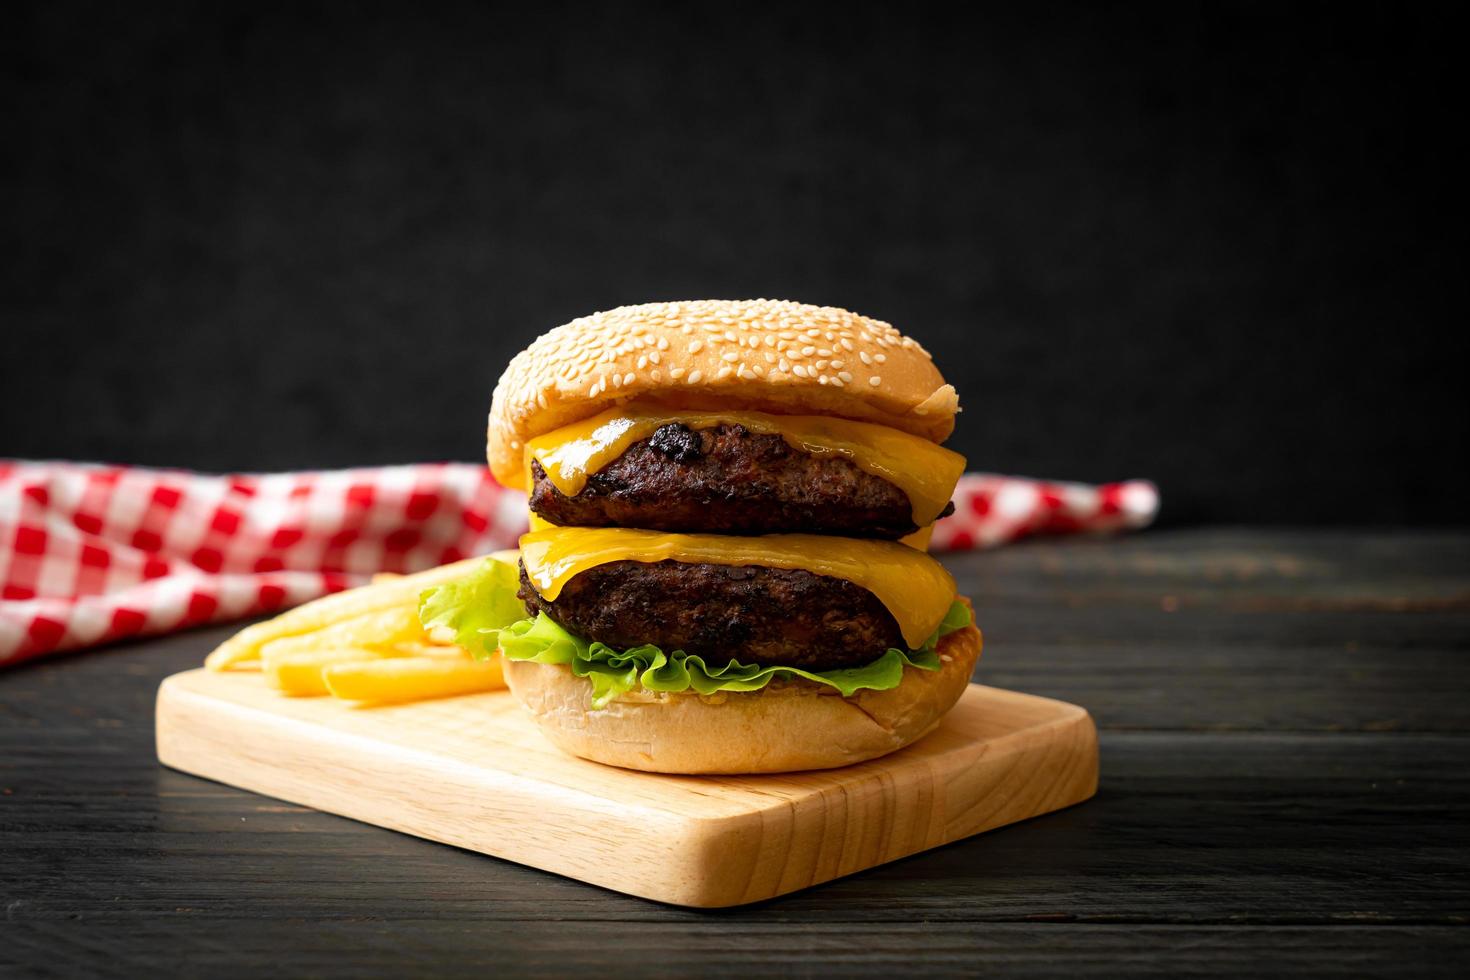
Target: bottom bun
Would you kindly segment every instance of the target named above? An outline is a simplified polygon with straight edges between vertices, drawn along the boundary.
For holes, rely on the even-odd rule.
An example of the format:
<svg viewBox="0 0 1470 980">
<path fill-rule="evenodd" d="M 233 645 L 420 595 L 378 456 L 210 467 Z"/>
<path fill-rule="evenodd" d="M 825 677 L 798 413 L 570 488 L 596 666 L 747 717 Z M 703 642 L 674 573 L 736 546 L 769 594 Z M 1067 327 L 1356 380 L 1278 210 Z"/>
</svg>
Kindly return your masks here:
<svg viewBox="0 0 1470 980">
<path fill-rule="evenodd" d="M 971 626 L 946 635 L 937 646 L 942 665 L 936 672 L 906 667 L 901 685 L 886 691 L 864 690 L 847 699 L 831 688 L 806 681 L 775 682 L 756 692 L 721 692 L 706 697 L 690 692 L 671 694 L 634 689 L 597 711 L 591 708 L 591 682 L 573 675 L 567 666 L 507 661 L 504 668 L 508 686 L 555 745 L 567 753 L 609 765 L 650 772 L 692 774 L 744 774 L 834 768 L 880 757 L 913 743 L 933 729 L 964 692 L 982 647 L 981 632 Z"/>
</svg>

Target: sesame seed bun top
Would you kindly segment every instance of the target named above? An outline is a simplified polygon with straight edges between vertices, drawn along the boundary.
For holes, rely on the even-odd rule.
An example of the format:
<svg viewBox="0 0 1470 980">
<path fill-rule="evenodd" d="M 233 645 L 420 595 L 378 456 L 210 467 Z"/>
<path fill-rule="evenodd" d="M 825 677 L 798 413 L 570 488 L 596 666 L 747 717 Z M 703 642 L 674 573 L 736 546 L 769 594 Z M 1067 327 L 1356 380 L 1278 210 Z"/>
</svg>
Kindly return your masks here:
<svg viewBox="0 0 1470 980">
<path fill-rule="evenodd" d="M 887 324 L 837 308 L 767 300 L 705 300 L 626 306 L 580 318 L 542 335 L 509 363 L 494 392 L 488 427 L 487 454 L 494 476 L 509 487 L 524 483 L 523 447 L 528 440 L 633 399 L 686 409 L 739 409 L 784 414 L 828 415 L 878 423 L 941 442 L 952 432 L 959 401 L 922 347 Z"/>
</svg>

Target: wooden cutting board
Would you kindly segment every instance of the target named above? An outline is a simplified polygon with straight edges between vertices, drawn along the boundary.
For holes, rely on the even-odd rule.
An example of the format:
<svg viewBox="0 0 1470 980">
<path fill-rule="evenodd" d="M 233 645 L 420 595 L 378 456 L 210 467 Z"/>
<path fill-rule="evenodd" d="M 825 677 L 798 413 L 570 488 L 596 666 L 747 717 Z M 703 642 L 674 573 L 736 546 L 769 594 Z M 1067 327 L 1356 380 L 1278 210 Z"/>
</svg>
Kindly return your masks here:
<svg viewBox="0 0 1470 980">
<path fill-rule="evenodd" d="M 395 706 L 357 707 L 329 698 L 285 698 L 267 687 L 261 674 L 192 671 L 166 678 L 157 699 L 157 744 L 160 761 L 176 769 L 303 805 L 510 860 L 656 901 L 699 907 L 731 906 L 771 898 L 1085 800 L 1096 791 L 1098 767 L 1095 727 L 1085 709 L 1062 702 L 973 684 L 936 732 L 900 753 L 843 769 L 794 774 L 729 777 L 654 775 L 612 768 L 563 755 L 546 741 L 508 693 L 498 692 Z"/>
</svg>

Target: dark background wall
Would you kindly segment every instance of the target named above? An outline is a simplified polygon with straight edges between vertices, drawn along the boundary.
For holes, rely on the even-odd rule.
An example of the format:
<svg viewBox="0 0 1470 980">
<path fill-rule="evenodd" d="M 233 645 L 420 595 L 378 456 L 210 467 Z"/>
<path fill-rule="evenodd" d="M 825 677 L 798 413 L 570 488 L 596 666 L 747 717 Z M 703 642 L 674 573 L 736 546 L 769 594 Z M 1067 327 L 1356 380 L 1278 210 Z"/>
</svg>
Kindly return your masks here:
<svg viewBox="0 0 1470 980">
<path fill-rule="evenodd" d="M 1459 26 L 1432 8 L 1252 5 L 1007 5 L 983 13 L 953 5 L 647 5 L 286 9 L 51 4 L 10 16 L 0 41 L 4 221 L 0 231 L 0 456 L 85 458 L 227 470 L 479 457 L 488 395 L 506 359 L 538 333 L 579 314 L 635 301 L 761 295 L 840 305 L 892 321 L 931 348 L 967 407 L 953 442 L 977 468 L 1076 479 L 1152 477 L 1163 486 L 1167 520 L 1462 523 L 1463 486 L 1445 478 L 1463 466 L 1470 424 L 1460 376 L 1465 373 L 1461 105 L 1448 95 L 1462 57 Z"/>
</svg>

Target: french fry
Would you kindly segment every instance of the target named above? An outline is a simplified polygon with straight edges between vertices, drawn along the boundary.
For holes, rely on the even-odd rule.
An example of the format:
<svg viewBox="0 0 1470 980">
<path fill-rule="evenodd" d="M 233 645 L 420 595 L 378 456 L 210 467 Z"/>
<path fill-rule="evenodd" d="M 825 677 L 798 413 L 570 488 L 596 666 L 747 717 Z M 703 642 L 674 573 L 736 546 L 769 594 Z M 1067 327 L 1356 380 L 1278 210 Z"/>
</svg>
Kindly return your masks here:
<svg viewBox="0 0 1470 980">
<path fill-rule="evenodd" d="M 406 641 L 394 644 L 392 649 L 403 656 L 424 657 L 469 657 L 469 653 L 462 648 L 454 645 L 420 641 Z"/>
<path fill-rule="evenodd" d="M 498 655 L 487 661 L 437 657 L 411 657 L 336 664 L 326 667 L 322 673 L 326 686 L 335 697 L 353 701 L 376 702 L 405 702 L 498 689 L 505 687 L 501 659 Z"/>
<path fill-rule="evenodd" d="M 225 670 L 246 665 L 259 660 L 261 647 L 271 641 L 319 630 L 334 623 L 393 607 L 416 607 L 419 595 L 423 590 L 461 577 L 479 564 L 483 558 L 472 558 L 383 582 L 329 595 L 297 607 L 269 620 L 249 626 L 224 642 L 206 658 L 205 666 L 212 670 Z M 497 552 L 492 556 L 505 560 L 514 560 L 515 552 Z"/>
<path fill-rule="evenodd" d="M 270 641 L 260 648 L 259 655 L 268 671 L 274 657 L 318 650 L 351 647 L 389 647 L 401 642 L 422 640 L 424 636 L 415 606 L 399 606 L 385 609 L 333 623 L 315 631 Z"/>
<path fill-rule="evenodd" d="M 284 694 L 292 696 L 320 696 L 329 693 L 323 678 L 324 669 L 332 665 L 375 661 L 396 655 L 395 653 L 357 647 L 336 648 L 312 650 L 274 656 L 266 661 L 265 674 L 269 683 Z"/>
</svg>

